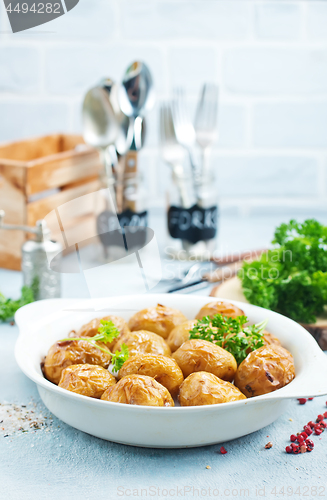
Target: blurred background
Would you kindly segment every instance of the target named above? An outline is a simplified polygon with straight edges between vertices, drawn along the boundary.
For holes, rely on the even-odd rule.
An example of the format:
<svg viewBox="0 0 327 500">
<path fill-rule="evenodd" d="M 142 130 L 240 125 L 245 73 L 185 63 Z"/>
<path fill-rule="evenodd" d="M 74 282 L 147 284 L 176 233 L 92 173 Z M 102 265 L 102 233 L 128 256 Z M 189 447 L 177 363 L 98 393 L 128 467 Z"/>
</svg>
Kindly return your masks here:
<svg viewBox="0 0 327 500">
<path fill-rule="evenodd" d="M 40 27 L 13 35 L 2 2 L 0 6 L 0 117 L 0 142 L 22 139 L 54 132 L 81 133 L 81 102 L 86 90 L 106 74 L 119 82 L 128 64 L 134 59 L 143 60 L 151 68 L 157 95 L 156 106 L 147 119 L 148 125 L 147 143 L 140 156 L 140 167 L 145 174 L 150 207 L 163 207 L 171 173 L 160 158 L 158 148 L 158 112 L 160 101 L 170 97 L 172 88 L 182 85 L 186 90 L 193 109 L 202 84 L 206 81 L 218 83 L 220 87 L 219 134 L 211 156 L 221 213 L 228 215 L 255 216 L 286 213 L 292 216 L 327 214 L 327 2 L 313 0 L 309 1 L 131 0 L 81 0 L 74 9 L 62 17 Z"/>
</svg>

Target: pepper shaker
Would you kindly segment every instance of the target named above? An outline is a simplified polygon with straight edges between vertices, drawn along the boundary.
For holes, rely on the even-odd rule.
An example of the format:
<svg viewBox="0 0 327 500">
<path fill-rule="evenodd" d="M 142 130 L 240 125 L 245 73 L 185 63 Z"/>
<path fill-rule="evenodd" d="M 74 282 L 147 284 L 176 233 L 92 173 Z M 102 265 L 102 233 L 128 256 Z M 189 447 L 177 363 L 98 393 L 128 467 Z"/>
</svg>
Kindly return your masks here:
<svg viewBox="0 0 327 500">
<path fill-rule="evenodd" d="M 3 221 L 5 214 L 4 210 L 0 210 L 0 229 L 13 230 L 20 230 L 35 234 L 35 239 L 26 241 L 22 246 L 22 264 L 23 280 L 24 286 L 32 288 L 35 300 L 49 299 L 54 298 L 59 298 L 61 294 L 61 274 L 52 270 L 49 266 L 49 262 L 58 254 L 62 251 L 62 245 L 59 243 L 50 239 L 50 231 L 44 220 L 38 220 L 35 227 L 19 225 L 4 224 Z"/>
</svg>

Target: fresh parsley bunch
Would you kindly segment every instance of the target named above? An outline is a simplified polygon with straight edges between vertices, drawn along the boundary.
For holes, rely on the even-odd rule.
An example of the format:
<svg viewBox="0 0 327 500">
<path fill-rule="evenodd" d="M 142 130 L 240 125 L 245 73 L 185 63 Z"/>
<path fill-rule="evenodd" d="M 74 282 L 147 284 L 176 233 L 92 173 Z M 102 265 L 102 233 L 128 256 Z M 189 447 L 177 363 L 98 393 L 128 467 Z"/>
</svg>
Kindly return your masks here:
<svg viewBox="0 0 327 500">
<path fill-rule="evenodd" d="M 208 315 L 198 322 L 190 332 L 190 339 L 200 339 L 212 342 L 230 352 L 235 358 L 239 365 L 246 357 L 249 351 L 252 351 L 264 345 L 264 339 L 263 334 L 267 321 L 264 321 L 258 324 L 244 327 L 248 320 L 247 316 L 239 316 L 235 318 L 230 318 L 217 313 L 212 319 Z"/>
<path fill-rule="evenodd" d="M 100 326 L 96 335 L 89 338 L 85 337 L 67 338 L 60 341 L 84 340 L 90 343 L 99 349 L 106 353 L 110 353 L 112 355 L 111 362 L 113 366 L 113 370 L 116 372 L 120 370 L 124 363 L 129 357 L 129 351 L 127 345 L 123 343 L 121 347 L 121 351 L 116 350 L 114 354 L 108 349 L 103 347 L 97 344 L 97 342 L 108 343 L 110 344 L 114 339 L 118 337 L 120 333 L 119 331 L 112 321 L 100 320 Z"/>
<path fill-rule="evenodd" d="M 21 307 L 30 303 L 34 301 L 34 294 L 32 288 L 24 286 L 21 291 L 21 296 L 18 300 L 14 300 L 7 298 L 0 292 L 0 322 L 4 322 L 7 321 L 12 320 L 17 310 Z"/>
<path fill-rule="evenodd" d="M 322 314 L 327 303 L 327 227 L 322 225 L 314 219 L 310 219 L 301 224 L 293 220 L 286 224 L 282 224 L 276 229 L 273 242 L 275 248 L 262 255 L 260 259 L 251 263 L 244 263 L 243 267 L 239 274 L 242 284 L 244 294 L 250 303 L 279 312 L 301 323 L 314 323 L 317 316 Z"/>
</svg>

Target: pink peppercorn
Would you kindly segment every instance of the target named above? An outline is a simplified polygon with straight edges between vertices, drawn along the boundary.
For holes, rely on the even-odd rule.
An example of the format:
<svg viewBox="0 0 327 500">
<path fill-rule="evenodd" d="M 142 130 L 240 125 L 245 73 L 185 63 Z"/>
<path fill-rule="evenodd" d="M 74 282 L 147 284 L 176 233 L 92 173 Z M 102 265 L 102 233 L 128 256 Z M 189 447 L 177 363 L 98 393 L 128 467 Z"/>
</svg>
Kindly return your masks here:
<svg viewBox="0 0 327 500">
<path fill-rule="evenodd" d="M 316 427 L 314 432 L 315 432 L 316 435 L 318 435 L 322 434 L 322 429 L 318 427 Z"/>
<path fill-rule="evenodd" d="M 293 452 L 291 451 L 293 451 L 291 446 L 286 446 L 285 450 L 287 454 L 288 453 L 289 454 Z"/>
<path fill-rule="evenodd" d="M 326 412 L 323 414 L 324 418 L 326 418 L 327 420 L 327 412 Z"/>
<path fill-rule="evenodd" d="M 311 427 L 309 425 L 305 425 L 304 428 L 304 430 L 308 437 L 309 436 L 313 433 L 312 432 Z"/>
<path fill-rule="evenodd" d="M 307 425 L 312 428 L 316 427 L 315 426 L 315 423 L 313 421 L 309 421 Z"/>
<path fill-rule="evenodd" d="M 306 403 L 307 401 L 307 399 L 305 398 L 299 398 L 298 400 L 300 405 L 302 405 Z"/>
<path fill-rule="evenodd" d="M 316 422 L 319 422 L 324 420 L 324 416 L 320 414 L 319 414 L 316 420 Z"/>
<path fill-rule="evenodd" d="M 307 451 L 310 451 L 308 452 L 312 451 L 313 447 L 314 449 L 314 442 L 312 440 L 308 439 L 305 442 L 305 443 L 307 447 Z"/>
<path fill-rule="evenodd" d="M 293 442 L 295 442 L 297 440 L 297 436 L 293 434 L 290 436 L 290 440 Z"/>
<path fill-rule="evenodd" d="M 220 453 L 223 454 L 227 454 L 227 450 L 222 446 L 220 449 Z"/>
</svg>

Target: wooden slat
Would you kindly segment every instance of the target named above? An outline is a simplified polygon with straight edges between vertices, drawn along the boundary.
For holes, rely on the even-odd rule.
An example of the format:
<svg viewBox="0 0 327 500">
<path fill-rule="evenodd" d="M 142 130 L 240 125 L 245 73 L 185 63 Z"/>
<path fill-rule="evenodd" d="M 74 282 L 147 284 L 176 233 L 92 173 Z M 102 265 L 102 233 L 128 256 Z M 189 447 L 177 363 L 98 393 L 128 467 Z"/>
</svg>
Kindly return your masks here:
<svg viewBox="0 0 327 500">
<path fill-rule="evenodd" d="M 58 193 L 48 197 L 27 204 L 27 221 L 28 225 L 35 225 L 36 221 L 45 217 L 48 213 L 66 203 L 79 197 L 99 190 L 101 186 L 100 180 L 94 177 L 91 181 L 85 182 L 73 187 L 67 188 Z"/>
<path fill-rule="evenodd" d="M 0 145 L 0 209 L 6 210 L 6 223 L 35 225 L 36 221 L 44 217 L 53 210 L 73 200 L 101 189 L 99 174 L 102 169 L 98 153 L 89 148 L 75 150 L 76 146 L 85 143 L 80 135 L 71 135 L 55 134 L 49 136 L 7 144 Z M 20 269 L 21 247 L 27 236 L 21 231 L 10 231 L 0 230 L 0 266 L 5 268 Z M 96 212 L 91 203 L 86 203 L 85 208 L 82 204 L 83 210 L 78 214 L 69 214 L 65 223 L 72 227 L 71 231 L 74 238 L 79 237 L 84 239 L 94 232 Z M 45 191 L 59 188 L 60 192 L 53 194 Z M 28 200 L 33 194 L 37 198 L 33 201 Z M 44 197 L 37 199 L 39 194 Z M 61 241 L 61 234 L 57 234 Z"/>
<path fill-rule="evenodd" d="M 17 271 L 21 270 L 21 252 L 16 249 L 18 248 L 16 248 L 12 250 L 6 247 L 7 248 L 2 249 L 1 246 L 1 242 L 0 245 L 0 268 L 3 268 L 13 270 L 17 270 Z"/>
<path fill-rule="evenodd" d="M 22 141 L 9 143 L 0 145 L 0 159 L 17 160 L 25 163 L 49 155 L 60 152 L 60 148 L 61 134 L 57 134 L 25 140 Z"/>
<path fill-rule="evenodd" d="M 98 175 L 102 171 L 102 166 L 97 151 L 90 148 L 83 150 L 75 150 L 76 146 L 84 143 L 83 138 L 78 135 L 67 135 L 58 134 L 34 139 L 11 143 L 0 146 L 0 172 L 7 176 L 14 176 L 15 169 L 26 168 L 26 175 L 23 186 L 27 196 L 53 188 L 61 187 L 87 177 Z"/>
<path fill-rule="evenodd" d="M 62 151 L 66 151 L 75 149 L 76 146 L 83 143 L 84 145 L 84 140 L 82 136 L 77 134 L 63 134 L 61 137 L 61 143 Z"/>
<path fill-rule="evenodd" d="M 66 223 L 65 233 L 70 241 L 78 242 L 78 246 L 83 246 L 83 242 L 86 241 L 86 242 L 96 234 L 96 216 L 93 214 L 87 214 L 82 216 L 73 218 Z M 67 247 L 63 246 L 65 251 L 69 248 L 70 251 L 75 251 L 75 244 L 69 245 L 69 240 Z M 54 239 L 61 235 L 54 234 Z"/>
<path fill-rule="evenodd" d="M 67 151 L 72 150 L 79 144 L 83 144 L 84 142 L 82 136 L 74 134 L 55 134 L 18 141 L 8 143 L 0 144 L 0 158 L 7 160 L 17 161 L 25 163 L 38 159 Z"/>
<path fill-rule="evenodd" d="M 67 152 L 45 159 L 36 161 L 29 165 L 27 172 L 27 196 L 52 188 L 61 187 L 87 177 L 99 174 L 102 168 L 98 154 L 94 151 L 90 151 L 71 154 Z"/>
<path fill-rule="evenodd" d="M 23 183 L 22 179 L 23 171 L 16 171 L 10 180 L 15 179 L 15 184 L 0 174 L 0 208 L 6 211 L 6 222 L 16 224 L 26 224 L 26 209 L 25 196 L 22 190 L 19 186 Z M 0 229 L 0 267 L 17 270 L 20 269 L 20 264 L 21 254 L 20 249 L 25 240 L 25 234 L 21 231 L 9 231 Z"/>
<path fill-rule="evenodd" d="M 0 205 L 2 200 L 6 195 L 6 191 L 8 187 L 20 190 L 25 199 L 26 191 L 25 193 L 26 181 L 26 169 L 23 164 L 14 163 L 10 164 L 3 164 L 0 159 Z M 2 184 L 1 179 L 5 179 L 6 185 Z"/>
</svg>

